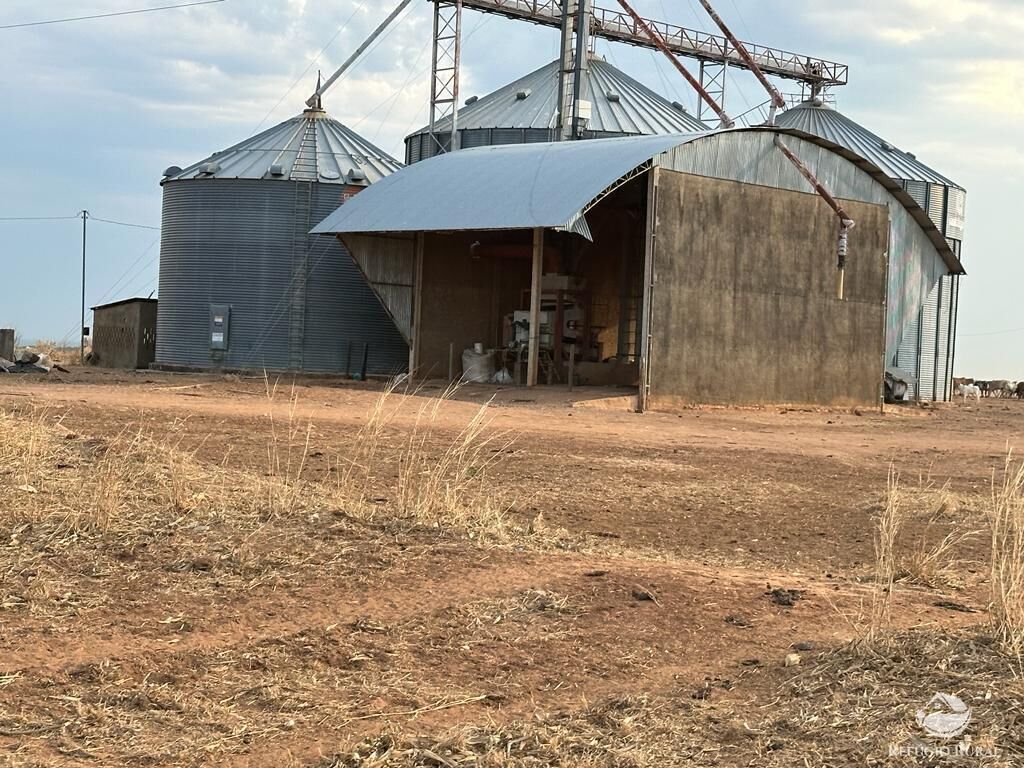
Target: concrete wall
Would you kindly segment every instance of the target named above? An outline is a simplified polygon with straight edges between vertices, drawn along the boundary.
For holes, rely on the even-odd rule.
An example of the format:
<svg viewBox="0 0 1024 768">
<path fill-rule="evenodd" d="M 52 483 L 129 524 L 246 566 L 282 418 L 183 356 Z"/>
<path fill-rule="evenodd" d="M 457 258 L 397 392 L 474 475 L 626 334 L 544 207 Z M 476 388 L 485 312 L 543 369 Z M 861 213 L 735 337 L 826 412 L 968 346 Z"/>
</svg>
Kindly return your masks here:
<svg viewBox="0 0 1024 768">
<path fill-rule="evenodd" d="M 135 301 L 95 309 L 93 327 L 93 351 L 96 365 L 101 367 L 129 369 L 146 368 L 154 361 L 157 317 L 157 301 Z"/>
<path fill-rule="evenodd" d="M 751 404 L 762 403 L 799 403 L 829 405 L 878 404 L 883 373 L 889 215 L 886 206 L 854 202 L 844 203 L 858 225 L 851 235 L 845 302 L 836 299 L 836 216 L 817 195 L 660 170 L 651 316 L 651 408 L 691 403 Z"/>
</svg>

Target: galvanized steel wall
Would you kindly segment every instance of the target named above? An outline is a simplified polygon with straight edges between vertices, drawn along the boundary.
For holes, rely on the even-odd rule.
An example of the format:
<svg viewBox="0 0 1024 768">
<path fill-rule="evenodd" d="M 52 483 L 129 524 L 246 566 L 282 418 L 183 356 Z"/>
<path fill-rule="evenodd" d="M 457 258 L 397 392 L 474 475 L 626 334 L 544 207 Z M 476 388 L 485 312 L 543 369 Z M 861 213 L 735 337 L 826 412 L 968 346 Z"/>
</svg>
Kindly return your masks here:
<svg viewBox="0 0 1024 768">
<path fill-rule="evenodd" d="M 786 144 L 793 149 L 837 197 L 886 205 L 890 210 L 891 234 L 886 346 L 887 360 L 897 356 L 904 331 L 910 321 L 918 315 L 927 297 L 948 269 L 932 242 L 899 201 L 877 182 L 846 159 L 824 148 L 795 137 L 785 137 Z M 738 132 L 714 134 L 680 146 L 661 156 L 660 164 L 673 170 L 810 193 L 809 184 L 774 145 L 774 135 L 769 133 L 752 135 Z M 833 215 L 824 209 L 823 215 Z"/>
<path fill-rule="evenodd" d="M 299 193 L 300 182 L 260 180 L 196 179 L 164 183 L 157 341 L 157 363 L 167 365 L 343 373 L 350 348 L 353 371 L 359 367 L 364 342 L 369 345 L 368 372 L 386 375 L 406 369 L 409 348 L 347 252 L 334 237 L 309 236 L 306 221 L 316 224 L 340 205 L 343 185 L 311 183 L 308 197 Z M 223 303 L 231 307 L 228 348 L 221 358 L 210 350 L 210 305 Z M 301 340 L 301 350 L 289 339 L 290 335 Z"/>
<path fill-rule="evenodd" d="M 945 401 L 953 397 L 952 384 L 955 349 L 956 323 L 959 295 L 956 277 L 945 275 L 931 290 L 917 319 L 918 339 L 913 356 L 903 344 L 897 361 L 901 368 L 912 359 L 916 362 L 916 368 L 908 367 L 904 369 L 919 376 L 918 398 L 924 400 Z M 946 236 L 957 258 L 961 258 L 966 192 L 959 188 L 913 181 L 903 181 L 904 186 Z"/>
</svg>

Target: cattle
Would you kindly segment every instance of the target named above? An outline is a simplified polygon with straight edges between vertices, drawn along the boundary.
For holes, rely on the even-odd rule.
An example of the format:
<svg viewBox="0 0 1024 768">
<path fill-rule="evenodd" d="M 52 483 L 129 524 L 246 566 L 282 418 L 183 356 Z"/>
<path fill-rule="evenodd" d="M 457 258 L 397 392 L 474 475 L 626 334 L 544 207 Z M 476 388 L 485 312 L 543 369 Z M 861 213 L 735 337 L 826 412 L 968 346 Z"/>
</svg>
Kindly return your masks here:
<svg viewBox="0 0 1024 768">
<path fill-rule="evenodd" d="M 1018 399 L 1024 399 L 1024 381 L 1022 381 L 1017 384 L 1015 391 L 1015 394 Z"/>
<path fill-rule="evenodd" d="M 969 397 L 974 397 L 979 403 L 981 398 L 981 389 L 976 385 L 970 385 L 962 384 L 957 387 L 956 393 L 960 395 L 965 403 Z"/>
</svg>

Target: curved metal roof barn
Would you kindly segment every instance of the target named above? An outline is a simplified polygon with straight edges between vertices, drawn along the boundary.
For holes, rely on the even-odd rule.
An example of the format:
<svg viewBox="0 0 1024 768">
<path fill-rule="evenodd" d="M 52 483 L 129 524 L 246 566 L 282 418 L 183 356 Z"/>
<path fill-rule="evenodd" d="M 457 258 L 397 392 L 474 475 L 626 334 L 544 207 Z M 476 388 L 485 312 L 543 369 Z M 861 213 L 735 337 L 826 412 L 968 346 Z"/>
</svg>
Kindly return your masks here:
<svg viewBox="0 0 1024 768">
<path fill-rule="evenodd" d="M 853 151 L 870 161 L 900 185 L 926 212 L 948 241 L 957 258 L 961 258 L 966 200 L 966 192 L 960 185 L 921 162 L 914 154 L 902 150 L 818 99 L 802 103 L 778 116 L 776 122 L 779 127 L 795 129 L 820 137 L 833 144 Z M 938 279 L 918 312 L 910 318 L 903 330 L 898 354 L 889 363 L 915 377 L 917 397 L 931 400 L 947 400 L 951 398 L 959 286 L 959 275 L 946 275 Z"/>
<path fill-rule="evenodd" d="M 170 167 L 164 176 L 156 364 L 163 367 L 257 369 L 327 372 L 360 371 L 365 344 L 368 373 L 389 374 L 406 369 L 409 348 L 350 256 L 336 240 L 308 235 L 311 229 L 353 195 L 399 169 L 401 164 L 317 107 L 183 169 Z"/>
<path fill-rule="evenodd" d="M 553 141 L 557 136 L 559 65 L 557 60 L 483 97 L 469 99 L 457 114 L 461 148 Z M 599 57 L 593 57 L 589 63 L 589 89 L 592 111 L 583 138 L 601 138 L 634 135 L 660 135 L 706 131 L 710 128 L 676 102 L 671 102 Z M 437 154 L 430 139 L 428 126 L 406 138 L 406 162 L 410 164 Z M 439 122 L 438 132 L 450 139 L 450 118 Z"/>
</svg>

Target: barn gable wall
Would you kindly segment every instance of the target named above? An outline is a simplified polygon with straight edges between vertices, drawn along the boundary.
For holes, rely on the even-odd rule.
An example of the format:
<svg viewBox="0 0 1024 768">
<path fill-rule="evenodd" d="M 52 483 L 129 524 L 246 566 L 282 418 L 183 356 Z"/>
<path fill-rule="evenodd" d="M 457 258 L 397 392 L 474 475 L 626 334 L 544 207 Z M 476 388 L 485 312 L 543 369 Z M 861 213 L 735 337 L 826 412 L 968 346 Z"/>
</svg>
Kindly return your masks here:
<svg viewBox="0 0 1024 768">
<path fill-rule="evenodd" d="M 651 308 L 650 403 L 655 409 L 686 403 L 756 404 L 761 403 L 800 403 L 830 405 L 878 405 L 882 378 L 889 213 L 885 205 L 844 202 L 858 225 L 851 235 L 845 301 L 837 299 L 835 254 L 837 226 L 834 214 L 817 195 L 661 170 L 660 174 Z"/>
<path fill-rule="evenodd" d="M 897 354 L 901 339 L 941 276 L 948 273 L 948 269 L 929 237 L 901 203 L 879 183 L 842 156 L 799 137 L 786 136 L 782 139 L 803 160 L 838 198 L 886 205 L 889 209 L 891 246 L 888 280 L 888 310 L 886 322 L 886 349 L 889 359 Z M 809 193 L 811 187 L 774 144 L 774 133 L 722 132 L 680 146 L 662 155 L 658 163 L 664 168 L 687 173 Z"/>
</svg>

